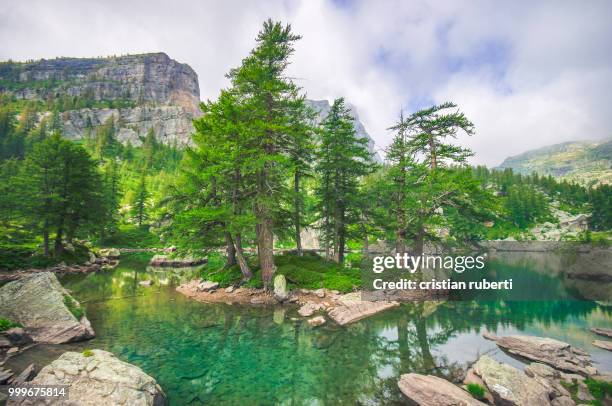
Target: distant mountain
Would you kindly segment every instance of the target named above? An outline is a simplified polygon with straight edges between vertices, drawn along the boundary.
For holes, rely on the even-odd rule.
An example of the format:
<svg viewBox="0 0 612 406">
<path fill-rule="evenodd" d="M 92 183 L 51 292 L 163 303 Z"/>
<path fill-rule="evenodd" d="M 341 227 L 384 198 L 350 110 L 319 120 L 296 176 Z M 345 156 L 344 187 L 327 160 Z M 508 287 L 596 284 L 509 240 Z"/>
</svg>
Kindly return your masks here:
<svg viewBox="0 0 612 406">
<path fill-rule="evenodd" d="M 592 182 L 612 184 L 612 139 L 603 141 L 581 141 L 561 143 L 532 150 L 507 158 L 499 167 L 500 169 L 511 168 L 517 173 L 528 174 L 535 172 L 542 175 L 549 175 L 574 181 L 584 184 L 588 184 Z"/>
</svg>

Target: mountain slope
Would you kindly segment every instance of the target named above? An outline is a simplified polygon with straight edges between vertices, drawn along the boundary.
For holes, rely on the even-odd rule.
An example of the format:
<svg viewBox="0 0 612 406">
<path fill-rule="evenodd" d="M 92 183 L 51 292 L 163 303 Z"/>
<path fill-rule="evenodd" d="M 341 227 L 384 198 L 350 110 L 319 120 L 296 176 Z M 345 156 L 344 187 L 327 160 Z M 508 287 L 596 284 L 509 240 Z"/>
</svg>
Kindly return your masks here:
<svg viewBox="0 0 612 406">
<path fill-rule="evenodd" d="M 584 184 L 592 183 L 590 182 L 612 184 L 612 139 L 604 141 L 583 141 L 562 143 L 531 150 L 518 155 L 507 158 L 499 167 L 500 169 L 511 168 L 517 173 L 528 174 L 535 172 L 541 175 L 548 175 L 578 182 Z"/>
</svg>

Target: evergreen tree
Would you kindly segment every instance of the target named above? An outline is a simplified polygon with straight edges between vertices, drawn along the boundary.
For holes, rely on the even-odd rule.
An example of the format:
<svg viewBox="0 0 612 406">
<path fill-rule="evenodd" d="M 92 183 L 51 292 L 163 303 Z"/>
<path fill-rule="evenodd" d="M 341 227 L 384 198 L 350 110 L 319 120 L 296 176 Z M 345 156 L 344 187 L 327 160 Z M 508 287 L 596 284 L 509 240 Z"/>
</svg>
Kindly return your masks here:
<svg viewBox="0 0 612 406">
<path fill-rule="evenodd" d="M 133 202 L 132 212 L 135 219 L 139 227 L 142 226 L 143 222 L 147 219 L 147 200 L 149 196 L 146 183 L 146 173 L 143 173 L 141 176 L 136 190 L 134 204 Z"/>
<path fill-rule="evenodd" d="M 327 258 L 333 257 L 336 262 L 343 262 L 347 235 L 348 226 L 357 221 L 356 214 L 358 205 L 357 199 L 359 188 L 359 180 L 371 170 L 371 158 L 366 146 L 368 140 L 357 138 L 353 123 L 353 119 L 348 108 L 345 106 L 343 97 L 335 100 L 328 115 L 322 124 L 321 141 L 316 169 L 318 175 L 319 183 L 316 192 L 319 201 L 318 208 L 320 219 L 321 235 Z"/>
</svg>

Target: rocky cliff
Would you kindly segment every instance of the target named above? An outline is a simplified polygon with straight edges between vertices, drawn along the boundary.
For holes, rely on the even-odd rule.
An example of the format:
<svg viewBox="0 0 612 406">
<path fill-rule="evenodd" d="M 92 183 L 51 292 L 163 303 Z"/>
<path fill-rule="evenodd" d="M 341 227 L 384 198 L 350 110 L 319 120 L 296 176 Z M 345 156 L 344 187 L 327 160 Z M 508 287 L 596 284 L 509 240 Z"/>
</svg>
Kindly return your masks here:
<svg viewBox="0 0 612 406">
<path fill-rule="evenodd" d="M 199 112 L 199 87 L 197 75 L 193 69 L 170 58 L 164 53 L 146 54 L 104 58 L 61 58 L 28 62 L 7 62 L 0 64 L 0 92 L 12 94 L 13 98 L 44 101 L 69 99 L 77 108 L 63 111 L 64 132 L 67 138 L 81 138 L 88 126 L 94 129 L 113 115 L 119 126 L 119 138 L 123 141 L 129 140 L 135 144 L 139 144 L 139 136 L 144 136 L 152 127 L 160 141 L 167 142 L 187 143 L 192 129 L 191 119 Z"/>
</svg>

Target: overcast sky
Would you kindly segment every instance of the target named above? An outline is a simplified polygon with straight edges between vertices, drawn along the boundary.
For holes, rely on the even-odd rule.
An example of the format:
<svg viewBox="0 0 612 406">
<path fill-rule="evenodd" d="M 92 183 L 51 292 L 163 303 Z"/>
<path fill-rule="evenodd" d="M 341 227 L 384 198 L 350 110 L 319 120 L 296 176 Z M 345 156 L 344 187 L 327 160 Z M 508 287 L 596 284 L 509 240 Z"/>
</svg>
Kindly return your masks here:
<svg viewBox="0 0 612 406">
<path fill-rule="evenodd" d="M 290 73 L 312 99 L 330 99 L 343 96 L 356 107 L 362 121 L 380 149 L 389 144 L 392 134 L 386 130 L 396 119 L 401 108 L 409 113 L 421 107 L 448 100 L 454 101 L 476 125 L 476 135 L 465 142 L 477 153 L 472 162 L 495 166 L 508 156 L 536 147 L 573 140 L 610 138 L 612 113 L 612 1 L 359 1 L 343 0 L 199 1 L 158 0 L 53 1 L 1 0 L 0 5 L 0 60 L 20 60 L 69 56 L 82 57 L 162 51 L 180 62 L 189 63 L 198 73 L 202 99 L 214 98 L 228 83 L 223 74 L 235 67 L 254 45 L 254 39 L 263 21 L 269 17 L 291 23 L 295 32 L 304 37 L 297 45 Z"/>
</svg>

